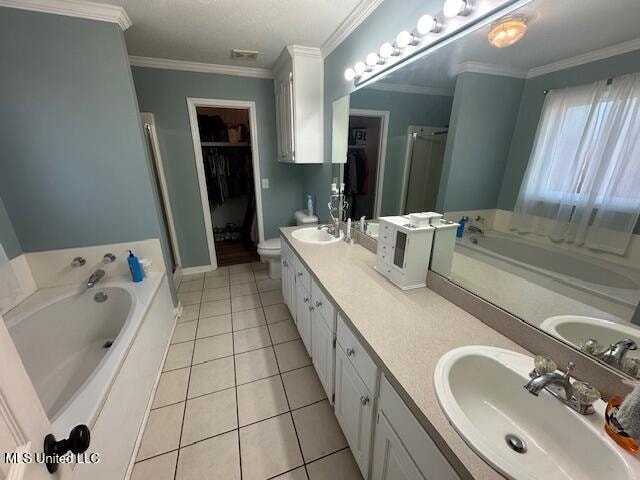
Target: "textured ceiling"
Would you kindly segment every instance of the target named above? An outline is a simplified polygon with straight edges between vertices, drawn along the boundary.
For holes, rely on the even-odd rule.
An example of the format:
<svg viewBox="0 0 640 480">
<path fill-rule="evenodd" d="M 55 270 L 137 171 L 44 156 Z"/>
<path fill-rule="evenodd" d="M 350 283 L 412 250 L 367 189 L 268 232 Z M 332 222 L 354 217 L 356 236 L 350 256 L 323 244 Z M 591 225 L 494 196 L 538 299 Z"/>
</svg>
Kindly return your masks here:
<svg viewBox="0 0 640 480">
<path fill-rule="evenodd" d="M 464 62 L 475 62 L 503 67 L 525 73 L 531 69 L 631 40 L 640 38 L 640 11 L 639 0 L 536 0 L 517 11 L 528 18 L 528 31 L 522 40 L 514 45 L 503 49 L 492 48 L 487 42 L 488 27 L 478 30 L 430 55 L 410 64 L 380 80 L 387 83 L 444 88 L 453 88 L 458 67 Z"/>
<path fill-rule="evenodd" d="M 361 0 L 101 0 L 102 2 L 124 7 L 134 24 L 125 34 L 129 55 L 239 66 L 271 68 L 284 47 L 291 44 L 320 47 L 359 4 Z M 229 57 L 232 48 L 252 50 L 258 50 L 260 54 L 257 61 L 233 60 Z"/>
</svg>

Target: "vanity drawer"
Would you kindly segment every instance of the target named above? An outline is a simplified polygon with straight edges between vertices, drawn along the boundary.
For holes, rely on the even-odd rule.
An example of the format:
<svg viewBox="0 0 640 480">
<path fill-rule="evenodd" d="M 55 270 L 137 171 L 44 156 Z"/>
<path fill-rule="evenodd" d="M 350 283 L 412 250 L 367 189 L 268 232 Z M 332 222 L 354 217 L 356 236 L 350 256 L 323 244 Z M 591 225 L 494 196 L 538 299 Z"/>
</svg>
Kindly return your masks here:
<svg viewBox="0 0 640 480">
<path fill-rule="evenodd" d="M 381 261 L 387 264 L 390 264 L 393 258 L 393 248 L 387 244 L 379 243 L 377 247 L 377 258 L 379 262 Z"/>
<path fill-rule="evenodd" d="M 372 394 L 376 393 L 377 371 L 377 367 L 375 363 L 355 336 L 346 324 L 340 315 L 338 315 L 337 326 L 337 342 L 345 353 L 354 367 L 358 374 Z"/>
<path fill-rule="evenodd" d="M 380 221 L 379 226 L 379 230 L 378 241 L 386 244 L 390 246 L 393 244 L 393 235 L 395 229 L 393 225 L 384 221 Z"/>
<path fill-rule="evenodd" d="M 311 285 L 311 295 L 314 306 L 317 311 L 323 319 L 332 335 L 335 331 L 335 321 L 334 323 L 335 308 L 315 281 L 312 278 Z"/>
<path fill-rule="evenodd" d="M 296 285 L 301 285 L 305 289 L 307 293 L 311 293 L 311 277 L 308 271 L 304 265 L 301 260 L 295 256 L 295 262 L 293 263 L 295 271 Z"/>
</svg>

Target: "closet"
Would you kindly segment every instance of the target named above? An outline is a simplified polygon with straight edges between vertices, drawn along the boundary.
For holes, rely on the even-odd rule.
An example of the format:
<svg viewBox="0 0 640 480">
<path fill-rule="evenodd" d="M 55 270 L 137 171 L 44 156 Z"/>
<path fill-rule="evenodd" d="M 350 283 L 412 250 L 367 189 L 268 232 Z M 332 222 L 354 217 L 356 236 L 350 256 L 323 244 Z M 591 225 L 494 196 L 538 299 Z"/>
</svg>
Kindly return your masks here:
<svg viewBox="0 0 640 480">
<path fill-rule="evenodd" d="M 375 209 L 378 168 L 382 129 L 382 117 L 351 115 L 349 119 L 348 152 L 343 175 L 345 186 L 345 193 L 349 205 L 348 218 L 358 219 L 363 216 L 368 219 L 374 218 Z"/>
<path fill-rule="evenodd" d="M 217 264 L 222 266 L 259 261 L 257 251 L 258 235 L 256 202 L 249 122 L 249 110 L 237 108 L 197 107 L 198 126 L 211 220 L 216 250 Z"/>
</svg>

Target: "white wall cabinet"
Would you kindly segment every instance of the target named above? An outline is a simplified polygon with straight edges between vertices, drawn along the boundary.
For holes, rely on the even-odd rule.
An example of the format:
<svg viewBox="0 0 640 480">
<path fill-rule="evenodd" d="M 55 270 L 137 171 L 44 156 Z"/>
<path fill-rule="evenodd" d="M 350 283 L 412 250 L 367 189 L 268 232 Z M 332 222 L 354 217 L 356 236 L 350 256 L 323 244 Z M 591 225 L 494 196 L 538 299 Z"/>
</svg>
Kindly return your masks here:
<svg viewBox="0 0 640 480">
<path fill-rule="evenodd" d="M 335 414 L 346 438 L 363 477 L 368 478 L 370 451 L 372 432 L 373 397 L 349 360 L 343 349 L 339 346 L 336 350 L 335 395 Z"/>
<path fill-rule="evenodd" d="M 276 106 L 276 118 L 278 161 L 304 164 L 313 163 L 323 163 L 323 109 L 323 61 L 320 50 L 316 48 L 293 45 L 285 47 L 274 67 L 274 82 Z"/>
</svg>

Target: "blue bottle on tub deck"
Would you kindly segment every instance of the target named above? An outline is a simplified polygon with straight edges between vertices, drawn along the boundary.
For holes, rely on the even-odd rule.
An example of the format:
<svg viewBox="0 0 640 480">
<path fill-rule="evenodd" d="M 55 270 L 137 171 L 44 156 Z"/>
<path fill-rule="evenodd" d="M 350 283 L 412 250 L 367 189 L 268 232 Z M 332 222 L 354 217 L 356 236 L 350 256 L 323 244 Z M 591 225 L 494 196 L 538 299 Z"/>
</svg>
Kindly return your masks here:
<svg viewBox="0 0 640 480">
<path fill-rule="evenodd" d="M 456 236 L 458 238 L 462 238 L 464 234 L 465 225 L 468 220 L 468 216 L 464 216 L 459 220 L 459 225 L 457 229 Z"/>
<path fill-rule="evenodd" d="M 137 257 L 133 253 L 132 251 L 129 251 L 129 255 L 127 260 L 132 276 L 133 282 L 141 282 L 143 279 L 142 267 L 141 267 Z"/>
</svg>

